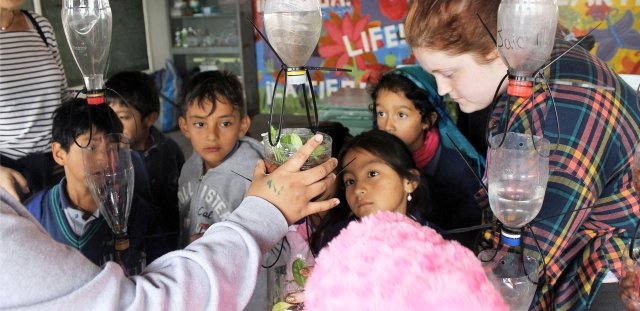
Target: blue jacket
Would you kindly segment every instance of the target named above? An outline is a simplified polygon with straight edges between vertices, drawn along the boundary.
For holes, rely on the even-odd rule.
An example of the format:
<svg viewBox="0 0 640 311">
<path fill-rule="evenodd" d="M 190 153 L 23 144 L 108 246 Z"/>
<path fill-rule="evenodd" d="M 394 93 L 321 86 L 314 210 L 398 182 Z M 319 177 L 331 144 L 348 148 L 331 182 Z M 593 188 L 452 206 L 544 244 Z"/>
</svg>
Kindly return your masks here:
<svg viewBox="0 0 640 311">
<path fill-rule="evenodd" d="M 114 235 L 102 216 L 90 222 L 88 228 L 82 236 L 75 235 L 66 217 L 64 209 L 73 206 L 66 192 L 66 178 L 63 178 L 60 183 L 49 189 L 41 191 L 32 197 L 25 205 L 34 218 L 44 227 L 54 240 L 78 249 L 89 259 L 98 266 L 106 262 L 105 258 L 114 252 Z M 168 246 L 157 239 L 146 237 L 156 233 L 152 209 L 134 196 L 129 218 L 128 229 L 130 243 L 129 252 L 142 252 L 146 253 L 147 262 L 151 262 L 168 251 Z"/>
</svg>

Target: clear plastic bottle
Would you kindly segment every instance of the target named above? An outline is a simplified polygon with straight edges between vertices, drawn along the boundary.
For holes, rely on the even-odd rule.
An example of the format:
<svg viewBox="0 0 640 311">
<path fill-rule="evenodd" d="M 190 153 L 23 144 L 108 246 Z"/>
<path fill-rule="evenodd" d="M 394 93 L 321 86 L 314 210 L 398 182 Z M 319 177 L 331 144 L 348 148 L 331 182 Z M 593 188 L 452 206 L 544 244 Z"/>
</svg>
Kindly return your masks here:
<svg viewBox="0 0 640 311">
<path fill-rule="evenodd" d="M 503 142 L 503 133 L 490 138 L 491 148 L 488 160 L 488 181 L 490 208 L 504 226 L 517 231 L 536 217 L 540 210 L 542 205 L 549 175 L 548 161 L 549 151 L 549 141 L 539 136 L 532 137 L 528 134 L 508 132 Z"/>
<path fill-rule="evenodd" d="M 535 293 L 542 269 L 540 254 L 525 249 L 519 245 L 520 237 L 518 237 L 512 245 L 506 244 L 499 250 L 485 250 L 479 253 L 478 257 L 481 261 L 486 274 L 496 289 L 498 289 L 505 302 L 512 311 L 525 311 L 529 309 Z"/>
<path fill-rule="evenodd" d="M 300 67 L 306 64 L 317 44 L 321 32 L 322 22 L 322 16 L 318 0 L 267 0 L 264 9 L 264 23 L 267 36 L 271 44 L 277 53 L 288 66 L 293 67 Z M 307 82 L 302 70 L 302 73 L 288 73 L 288 78 L 291 78 L 294 84 L 301 84 Z M 297 77 L 303 77 L 298 80 Z"/>
<path fill-rule="evenodd" d="M 64 31 L 71 51 L 83 77 L 84 83 L 88 93 L 87 99 L 90 104 L 99 104 L 104 102 L 104 73 L 106 69 L 109 55 L 112 29 L 112 14 L 108 0 L 64 0 L 64 5 L 62 11 L 62 19 Z"/>
<path fill-rule="evenodd" d="M 498 10 L 497 33 L 497 46 L 501 56 L 509 68 L 509 73 L 516 79 L 510 79 L 508 93 L 514 96 L 527 96 L 531 94 L 532 83 L 522 78 L 531 77 L 533 73 L 547 62 L 553 47 L 558 17 L 558 7 L 554 0 L 502 0 Z"/>
</svg>

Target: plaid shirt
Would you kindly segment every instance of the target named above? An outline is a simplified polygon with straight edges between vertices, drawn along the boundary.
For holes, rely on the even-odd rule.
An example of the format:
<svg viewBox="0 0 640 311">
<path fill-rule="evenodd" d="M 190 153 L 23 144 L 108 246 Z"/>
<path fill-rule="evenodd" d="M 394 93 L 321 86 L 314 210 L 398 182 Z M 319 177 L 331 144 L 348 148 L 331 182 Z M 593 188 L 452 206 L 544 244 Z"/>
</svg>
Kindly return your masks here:
<svg viewBox="0 0 640 311">
<path fill-rule="evenodd" d="M 549 83 L 556 107 L 538 84 L 534 89 L 533 103 L 529 98 L 515 100 L 504 95 L 494 112 L 489 128 L 495 133 L 504 132 L 507 124 L 509 131 L 542 134 L 551 142 L 551 155 L 549 161 L 550 174 L 542 209 L 530 226 L 541 248 L 546 264 L 546 280 L 542 278 L 532 305 L 532 310 L 580 310 L 589 307 L 605 275 L 611 270 L 619 279 L 623 267 L 621 259 L 640 215 L 639 199 L 631 184 L 632 176 L 630 167 L 632 151 L 638 140 L 640 112 L 636 103 L 638 95 L 600 60 L 580 47 L 576 47 L 546 69 L 544 75 L 547 80 L 555 79 L 615 88 L 613 92 L 605 89 Z M 550 59 L 554 59 L 570 47 L 569 43 L 558 40 Z M 524 247 L 536 249 L 530 230 L 526 231 L 523 240 Z M 503 113 L 506 101 L 510 101 L 512 115 L 507 122 Z M 496 234 L 492 232 L 484 236 L 494 242 Z M 486 201 L 486 194 L 476 198 Z"/>
</svg>

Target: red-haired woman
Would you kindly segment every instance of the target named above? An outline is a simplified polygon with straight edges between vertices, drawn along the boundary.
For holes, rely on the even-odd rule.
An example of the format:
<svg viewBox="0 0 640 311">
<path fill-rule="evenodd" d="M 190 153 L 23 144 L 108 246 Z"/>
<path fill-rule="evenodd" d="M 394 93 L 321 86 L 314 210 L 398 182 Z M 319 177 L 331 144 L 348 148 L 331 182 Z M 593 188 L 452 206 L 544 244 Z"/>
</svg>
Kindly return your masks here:
<svg viewBox="0 0 640 311">
<path fill-rule="evenodd" d="M 518 99 L 510 106 L 510 120 L 497 120 L 507 98 L 505 83 L 498 91 L 499 100 L 490 125 L 492 131 L 506 131 L 505 123 L 509 125 L 509 131 L 526 132 L 542 135 L 553 143 L 557 142 L 550 156 L 550 176 L 541 212 L 531 224 L 533 233 L 539 243 L 546 263 L 546 272 L 531 309 L 560 310 L 588 308 L 606 275 L 611 273 L 619 278 L 622 270 L 622 254 L 640 214 L 638 198 L 631 185 L 630 155 L 637 142 L 640 129 L 640 112 L 636 104 L 637 96 L 633 89 L 624 82 L 604 63 L 578 45 L 542 72 L 545 78 L 575 82 L 574 85 L 549 85 L 556 105 L 538 86 L 534 87 L 534 96 Z M 495 36 L 497 29 L 497 14 L 500 0 L 425 0 L 412 2 L 405 24 L 406 38 L 422 68 L 435 75 L 440 95 L 449 94 L 466 114 L 489 107 L 508 68 L 499 55 L 496 45 L 481 23 L 480 17 Z M 550 59 L 554 59 L 569 49 L 571 44 L 557 37 Z M 526 246 L 536 248 L 530 232 L 522 241 Z"/>
</svg>

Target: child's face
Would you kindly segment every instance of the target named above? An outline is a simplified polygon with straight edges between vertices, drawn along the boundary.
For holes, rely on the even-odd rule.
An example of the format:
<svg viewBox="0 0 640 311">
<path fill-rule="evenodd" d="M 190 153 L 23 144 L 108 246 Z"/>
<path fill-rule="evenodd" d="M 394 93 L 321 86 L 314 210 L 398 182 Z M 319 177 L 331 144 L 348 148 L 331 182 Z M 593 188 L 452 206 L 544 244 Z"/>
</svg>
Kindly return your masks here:
<svg viewBox="0 0 640 311">
<path fill-rule="evenodd" d="M 391 167 L 379 158 L 372 154 L 359 148 L 348 151 L 343 159 L 343 163 L 348 163 L 353 160 L 353 162 L 346 167 L 343 173 L 342 178 L 345 188 L 346 199 L 351 209 L 355 215 L 361 218 L 378 211 L 389 211 L 398 212 L 403 214 L 407 214 L 407 195 L 415 190 L 417 184 L 402 177 Z"/>
<path fill-rule="evenodd" d="M 55 161 L 64 168 L 67 184 L 72 187 L 82 186 L 86 187 L 85 176 L 84 177 L 85 170 L 83 160 L 83 154 L 82 149 L 77 145 L 84 146 L 88 146 L 90 136 L 88 132 L 87 132 L 75 138 L 78 144 L 74 143 L 71 144 L 68 151 L 65 151 L 57 141 L 52 144 L 52 153 Z M 104 135 L 104 133 L 94 131 L 90 137 L 95 141 L 99 137 Z"/>
<path fill-rule="evenodd" d="M 118 101 L 117 101 L 110 104 L 110 106 L 118 116 L 118 117 L 123 125 L 123 132 L 130 140 L 131 149 L 135 150 L 144 151 L 145 149 L 145 142 L 147 141 L 149 134 L 149 129 L 155 120 L 151 115 L 143 119 L 140 113 L 137 109 L 125 105 Z"/>
<path fill-rule="evenodd" d="M 184 117 L 180 117 L 179 122 L 180 129 L 187 138 L 191 141 L 194 151 L 198 153 L 203 159 L 205 166 L 205 170 L 216 167 L 223 162 L 226 157 L 233 149 L 238 139 L 245 135 L 250 125 L 249 116 L 241 117 L 239 111 L 235 110 L 232 105 L 225 102 L 217 101 L 215 111 L 211 113 L 212 104 L 206 100 L 206 103 L 201 107 L 193 102 L 187 109 Z"/>
<path fill-rule="evenodd" d="M 412 152 L 418 150 L 424 142 L 424 130 L 428 129 L 429 124 L 423 123 L 421 114 L 412 101 L 405 97 L 403 93 L 398 93 L 383 89 L 379 91 L 375 104 L 377 127 L 398 137 L 407 145 Z"/>
</svg>

